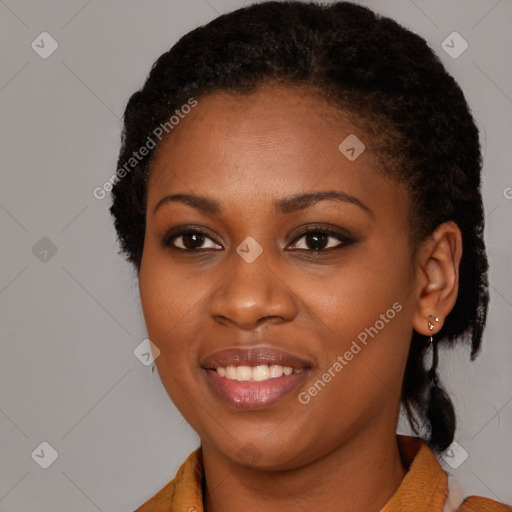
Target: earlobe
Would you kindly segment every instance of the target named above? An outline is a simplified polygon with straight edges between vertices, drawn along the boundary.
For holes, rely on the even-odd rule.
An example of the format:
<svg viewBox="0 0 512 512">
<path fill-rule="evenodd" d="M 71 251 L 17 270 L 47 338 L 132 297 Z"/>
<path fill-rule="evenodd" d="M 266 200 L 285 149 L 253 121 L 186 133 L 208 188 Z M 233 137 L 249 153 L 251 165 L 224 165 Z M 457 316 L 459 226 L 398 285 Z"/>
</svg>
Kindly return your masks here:
<svg viewBox="0 0 512 512">
<path fill-rule="evenodd" d="M 417 306 L 414 321 L 414 329 L 419 333 L 428 336 L 435 334 L 441 330 L 444 320 L 455 304 L 458 292 L 459 272 L 459 267 L 462 254 L 462 236 L 459 228 L 454 222 L 450 221 L 438 226 L 430 238 L 423 243 L 418 252 Z"/>
<path fill-rule="evenodd" d="M 428 328 L 431 332 L 436 328 L 438 321 L 439 323 L 439 319 L 438 317 L 433 315 L 429 315 L 428 318 Z M 431 323 L 434 322 L 436 323 Z"/>
</svg>

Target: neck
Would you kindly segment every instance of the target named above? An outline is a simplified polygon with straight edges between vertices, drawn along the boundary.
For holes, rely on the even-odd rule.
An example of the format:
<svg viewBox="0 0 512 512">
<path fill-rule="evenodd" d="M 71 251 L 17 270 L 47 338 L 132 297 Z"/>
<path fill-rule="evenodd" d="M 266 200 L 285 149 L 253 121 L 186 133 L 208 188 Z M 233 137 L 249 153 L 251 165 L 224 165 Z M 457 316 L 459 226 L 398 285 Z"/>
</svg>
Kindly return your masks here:
<svg viewBox="0 0 512 512">
<path fill-rule="evenodd" d="M 402 464 L 394 428 L 384 434 L 381 428 L 377 436 L 375 431 L 356 436 L 328 454 L 305 465 L 291 470 L 279 471 L 266 471 L 245 467 L 233 462 L 207 446 L 203 446 L 203 458 L 206 482 L 204 500 L 206 512 L 227 512 L 260 510 L 281 512 L 301 510 L 329 512 L 377 512 L 381 510 L 398 488 L 406 472 Z"/>
</svg>

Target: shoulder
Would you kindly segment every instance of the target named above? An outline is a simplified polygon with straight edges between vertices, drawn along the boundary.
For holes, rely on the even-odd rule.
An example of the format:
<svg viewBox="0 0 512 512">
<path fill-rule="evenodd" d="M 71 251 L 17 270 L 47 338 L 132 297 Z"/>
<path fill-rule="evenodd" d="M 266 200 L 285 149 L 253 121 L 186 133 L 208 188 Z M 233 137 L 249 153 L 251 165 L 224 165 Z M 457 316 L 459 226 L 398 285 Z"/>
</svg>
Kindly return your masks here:
<svg viewBox="0 0 512 512">
<path fill-rule="evenodd" d="M 471 496 L 466 498 L 457 510 L 457 512 L 512 512 L 512 506 L 501 503 L 491 499 L 477 496 Z"/>
<path fill-rule="evenodd" d="M 171 512 L 175 510 L 202 510 L 202 480 L 203 476 L 202 451 L 200 447 L 189 455 L 179 468 L 174 478 L 152 497 L 140 506 L 135 512 Z"/>
<path fill-rule="evenodd" d="M 464 497 L 465 495 L 456 478 L 452 475 L 448 475 L 448 479 L 447 492 L 444 504 L 443 512 L 512 512 L 512 507 L 503 503 L 498 502 L 489 498 L 478 496 L 470 496 Z"/>
</svg>

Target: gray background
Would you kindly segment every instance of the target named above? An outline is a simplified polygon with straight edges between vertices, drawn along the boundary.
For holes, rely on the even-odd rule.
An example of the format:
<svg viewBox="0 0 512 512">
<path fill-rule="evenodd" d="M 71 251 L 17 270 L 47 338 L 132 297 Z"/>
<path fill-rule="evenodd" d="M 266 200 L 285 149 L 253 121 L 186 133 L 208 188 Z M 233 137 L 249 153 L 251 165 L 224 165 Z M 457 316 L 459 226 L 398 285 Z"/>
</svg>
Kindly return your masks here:
<svg viewBox="0 0 512 512">
<path fill-rule="evenodd" d="M 132 352 L 146 337 L 134 272 L 117 254 L 118 247 L 108 211 L 109 199 L 96 200 L 91 193 L 115 172 L 123 110 L 130 94 L 141 86 L 152 62 L 184 33 L 222 13 L 248 3 L 240 0 L 190 0 L 184 1 L 100 0 L 0 0 L 0 220 L 2 240 L 0 247 L 0 512 L 77 511 L 132 511 L 172 478 L 180 463 L 198 444 L 198 439 L 172 405 L 155 371 L 141 363 Z M 466 348 L 442 354 L 441 374 L 454 398 L 460 423 L 455 438 L 461 447 L 450 454 L 452 467 L 465 459 L 456 470 L 442 462 L 457 478 L 465 491 L 512 503 L 512 352 L 509 345 L 512 322 L 511 230 L 512 192 L 511 158 L 512 72 L 510 64 L 512 0 L 383 0 L 360 2 L 394 18 L 427 39 L 465 91 L 481 130 L 485 156 L 484 183 L 492 302 L 482 355 L 470 365 Z M 453 31 L 458 31 L 470 45 L 456 60 L 443 51 L 441 42 Z M 60 44 L 49 58 L 43 60 L 30 45 L 45 30 Z M 30 455 L 45 440 L 58 452 L 58 457 L 48 469 L 42 469 Z M 53 255 L 48 241 L 47 237 L 58 251 Z"/>
</svg>

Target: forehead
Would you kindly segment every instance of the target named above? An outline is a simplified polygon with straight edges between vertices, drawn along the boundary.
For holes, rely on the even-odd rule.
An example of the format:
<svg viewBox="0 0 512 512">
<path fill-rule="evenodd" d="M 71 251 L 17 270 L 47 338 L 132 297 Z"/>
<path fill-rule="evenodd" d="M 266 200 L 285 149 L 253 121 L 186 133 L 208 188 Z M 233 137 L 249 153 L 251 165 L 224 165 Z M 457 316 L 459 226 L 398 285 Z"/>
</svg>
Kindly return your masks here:
<svg viewBox="0 0 512 512">
<path fill-rule="evenodd" d="M 157 149 L 148 186 L 148 208 L 155 205 L 164 193 L 193 191 L 198 194 L 218 197 L 234 205 L 236 201 L 246 208 L 252 205 L 274 202 L 275 198 L 318 189 L 340 189 L 349 194 L 370 199 L 372 195 L 378 198 L 386 191 L 395 196 L 403 193 L 399 185 L 385 177 L 368 135 L 362 126 L 353 116 L 338 109 L 312 90 L 279 86 L 264 86 L 250 94 L 218 92 L 197 99 L 198 105 L 186 115 Z"/>
</svg>

